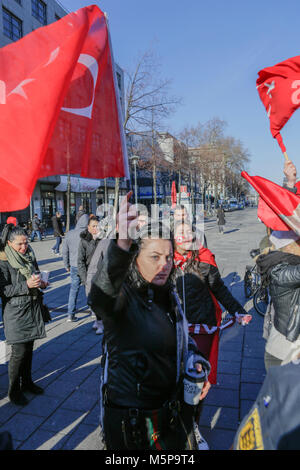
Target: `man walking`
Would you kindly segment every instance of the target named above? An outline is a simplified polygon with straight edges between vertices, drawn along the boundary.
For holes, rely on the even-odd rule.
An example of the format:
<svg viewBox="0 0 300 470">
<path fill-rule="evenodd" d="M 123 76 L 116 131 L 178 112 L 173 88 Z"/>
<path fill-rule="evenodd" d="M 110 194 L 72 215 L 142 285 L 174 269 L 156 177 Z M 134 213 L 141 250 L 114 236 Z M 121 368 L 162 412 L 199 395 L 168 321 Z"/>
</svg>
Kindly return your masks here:
<svg viewBox="0 0 300 470">
<path fill-rule="evenodd" d="M 67 321 L 72 322 L 79 320 L 75 315 L 76 306 L 81 280 L 78 274 L 78 254 L 79 244 L 81 239 L 80 234 L 87 228 L 89 219 L 88 215 L 84 213 L 79 219 L 74 229 L 69 231 L 66 235 L 64 241 L 62 251 L 64 266 L 67 271 L 70 272 L 71 283 L 69 295 L 68 306 L 68 316 Z"/>
<path fill-rule="evenodd" d="M 32 228 L 31 237 L 31 241 L 32 243 L 34 239 L 36 235 L 37 236 L 39 241 L 42 241 L 40 229 L 41 222 L 39 218 L 38 219 L 38 214 L 34 214 L 34 216 L 32 220 Z"/>
<path fill-rule="evenodd" d="M 225 214 L 222 205 L 220 205 L 217 211 L 217 217 L 218 221 L 219 233 L 225 234 L 224 233 L 224 226 L 226 222 L 225 219 Z"/>
<path fill-rule="evenodd" d="M 59 255 L 59 250 L 63 235 L 64 235 L 63 230 L 63 228 L 61 218 L 61 213 L 56 211 L 56 215 L 51 218 L 53 229 L 53 234 L 56 239 L 56 242 L 52 249 L 52 252 L 57 255 Z"/>
</svg>

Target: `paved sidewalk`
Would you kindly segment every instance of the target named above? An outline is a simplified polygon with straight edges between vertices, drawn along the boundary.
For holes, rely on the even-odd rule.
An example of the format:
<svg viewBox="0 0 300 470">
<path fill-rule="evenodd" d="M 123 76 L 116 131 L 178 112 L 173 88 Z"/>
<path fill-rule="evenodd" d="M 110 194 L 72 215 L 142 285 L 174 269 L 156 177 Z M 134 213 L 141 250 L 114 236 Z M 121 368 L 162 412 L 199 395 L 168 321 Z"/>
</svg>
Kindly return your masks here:
<svg viewBox="0 0 300 470">
<path fill-rule="evenodd" d="M 98 399 L 101 347 L 102 336 L 97 336 L 92 328 L 93 321 L 88 312 L 83 286 L 80 290 L 78 323 L 66 323 L 69 286 L 69 276 L 63 268 L 62 258 L 52 255 L 51 248 L 54 243 L 52 236 L 43 241 L 32 244 L 41 269 L 51 271 L 50 277 L 51 287 L 46 290 L 45 301 L 52 312 L 52 322 L 46 325 L 47 338 L 35 342 L 35 348 L 33 362 L 33 379 L 46 390 L 43 396 L 26 395 L 31 401 L 26 407 L 18 407 L 10 403 L 7 397 L 9 348 L 0 342 L 0 431 L 7 430 L 11 432 L 15 449 L 76 449 L 97 450 L 101 449 L 98 421 L 99 410 Z M 224 235 L 219 235 L 215 218 L 206 223 L 206 233 L 209 247 L 216 255 L 216 260 L 227 285 L 243 305 L 253 313 L 253 323 L 247 327 L 235 326 L 224 331 L 221 338 L 218 375 L 218 384 L 211 389 L 205 403 L 201 420 L 201 430 L 209 443 L 211 449 L 228 449 L 231 445 L 238 424 L 250 407 L 256 396 L 265 375 L 263 360 L 264 342 L 262 338 L 262 320 L 251 308 L 251 302 L 245 303 L 243 295 L 243 278 L 245 265 L 250 263 L 249 250 L 257 247 L 260 240 L 265 234 L 264 226 L 257 220 L 255 208 L 226 214 L 227 223 Z M 0 340 L 4 340 L 3 326 L 0 322 Z"/>
</svg>

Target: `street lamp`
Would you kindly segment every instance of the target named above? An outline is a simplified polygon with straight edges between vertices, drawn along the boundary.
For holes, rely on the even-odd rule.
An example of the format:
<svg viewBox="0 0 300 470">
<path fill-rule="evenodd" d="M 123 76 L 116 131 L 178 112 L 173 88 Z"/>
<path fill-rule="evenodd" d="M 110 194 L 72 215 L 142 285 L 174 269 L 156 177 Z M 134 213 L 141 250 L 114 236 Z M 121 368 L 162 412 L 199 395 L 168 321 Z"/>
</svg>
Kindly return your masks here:
<svg viewBox="0 0 300 470">
<path fill-rule="evenodd" d="M 137 206 L 137 174 L 136 170 L 137 164 L 140 158 L 139 156 L 135 155 L 134 155 L 130 157 L 130 160 L 134 166 L 134 170 L 135 186 L 135 203 Z"/>
</svg>

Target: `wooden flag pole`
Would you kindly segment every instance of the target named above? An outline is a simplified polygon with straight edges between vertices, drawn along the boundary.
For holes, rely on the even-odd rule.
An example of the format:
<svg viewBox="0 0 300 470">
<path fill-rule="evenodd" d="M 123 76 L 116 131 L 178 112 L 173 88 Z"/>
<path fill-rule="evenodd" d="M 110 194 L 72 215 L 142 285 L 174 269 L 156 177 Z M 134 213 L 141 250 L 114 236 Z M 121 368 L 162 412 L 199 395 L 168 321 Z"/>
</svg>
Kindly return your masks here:
<svg viewBox="0 0 300 470">
<path fill-rule="evenodd" d="M 287 153 L 288 152 L 283 152 L 284 157 L 286 161 L 290 161 L 289 160 Z"/>
</svg>

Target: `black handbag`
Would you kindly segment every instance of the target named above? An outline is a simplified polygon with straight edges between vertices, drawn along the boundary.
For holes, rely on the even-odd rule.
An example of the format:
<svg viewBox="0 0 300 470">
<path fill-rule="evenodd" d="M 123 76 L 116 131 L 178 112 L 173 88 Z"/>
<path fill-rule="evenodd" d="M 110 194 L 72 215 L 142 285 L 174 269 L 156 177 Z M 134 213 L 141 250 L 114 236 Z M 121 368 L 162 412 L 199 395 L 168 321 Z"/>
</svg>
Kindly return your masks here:
<svg viewBox="0 0 300 470">
<path fill-rule="evenodd" d="M 52 320 L 49 309 L 46 305 L 42 303 L 41 308 L 42 316 L 44 323 L 47 323 L 51 321 Z"/>
</svg>

